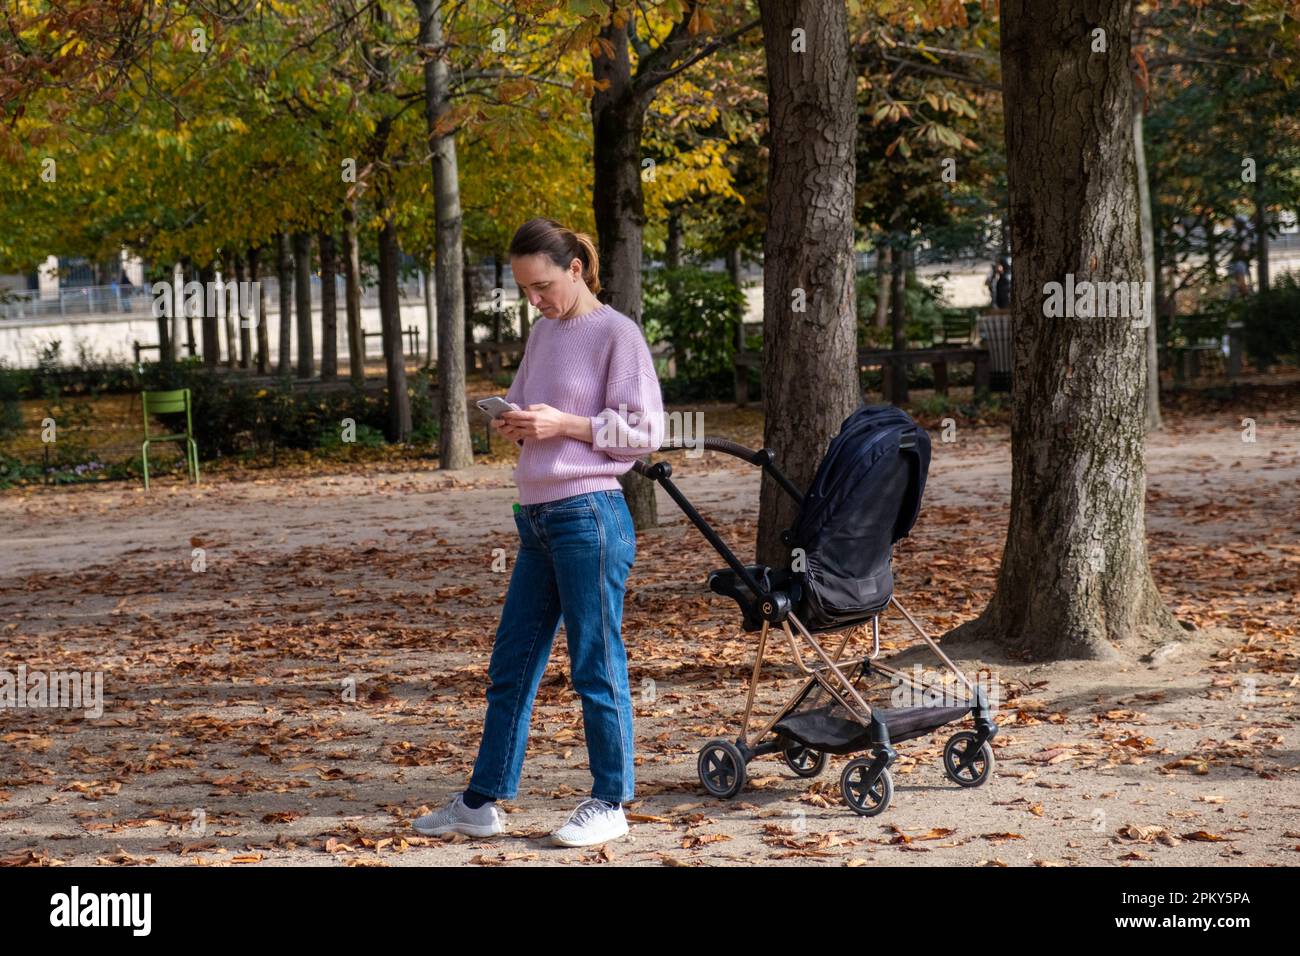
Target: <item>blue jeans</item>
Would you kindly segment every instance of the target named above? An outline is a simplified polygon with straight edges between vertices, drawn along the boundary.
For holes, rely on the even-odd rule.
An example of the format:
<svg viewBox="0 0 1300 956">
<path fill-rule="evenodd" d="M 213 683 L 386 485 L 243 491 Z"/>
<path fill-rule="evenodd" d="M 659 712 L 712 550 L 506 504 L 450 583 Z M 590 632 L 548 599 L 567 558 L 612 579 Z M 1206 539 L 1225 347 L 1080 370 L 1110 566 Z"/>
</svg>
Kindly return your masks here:
<svg viewBox="0 0 1300 956">
<path fill-rule="evenodd" d="M 636 555 L 634 524 L 621 490 L 590 492 L 539 504 L 523 505 L 515 518 L 521 541 L 490 659 L 485 726 L 469 788 L 487 797 L 515 798 L 522 769 L 534 699 L 548 661 L 561 616 L 564 621 L 574 689 L 581 695 L 584 731 L 593 783 L 591 796 L 614 804 L 634 798 L 634 748 L 633 713 L 621 627 L 625 584 Z"/>
</svg>

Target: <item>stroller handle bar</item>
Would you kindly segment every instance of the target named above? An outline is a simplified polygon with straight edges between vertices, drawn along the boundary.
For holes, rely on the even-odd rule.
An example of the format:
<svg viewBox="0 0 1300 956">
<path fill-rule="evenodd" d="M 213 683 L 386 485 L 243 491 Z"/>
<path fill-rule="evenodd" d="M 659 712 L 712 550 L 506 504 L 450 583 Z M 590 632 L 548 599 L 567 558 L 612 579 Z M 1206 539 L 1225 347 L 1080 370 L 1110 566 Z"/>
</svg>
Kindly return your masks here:
<svg viewBox="0 0 1300 956">
<path fill-rule="evenodd" d="M 776 467 L 772 451 L 767 448 L 753 450 L 730 440 L 705 437 L 700 443 L 704 449 L 724 452 L 761 467 L 771 475 L 785 491 L 791 495 L 797 503 L 802 504 L 803 496 L 785 474 Z M 634 461 L 633 468 L 637 473 L 651 480 L 667 479 L 672 475 L 671 464 L 665 461 L 649 463 L 639 459 Z M 661 452 L 684 450 L 690 446 L 680 443 L 666 443 L 659 448 Z"/>
<path fill-rule="evenodd" d="M 638 459 L 633 462 L 633 470 L 644 477 L 660 484 L 728 565 L 757 601 L 760 613 L 771 622 L 782 621 L 789 610 L 789 598 L 771 589 L 765 580 L 760 580 L 741 562 L 708 522 L 702 517 L 671 480 L 672 468 L 669 462 L 661 461 L 649 463 Z M 721 451 L 762 467 L 801 506 L 804 496 L 775 464 L 772 450 L 765 448 L 755 451 L 725 439 L 705 438 L 700 442 L 705 449 Z M 672 451 L 683 450 L 689 446 L 677 443 L 661 445 L 660 451 Z"/>
</svg>

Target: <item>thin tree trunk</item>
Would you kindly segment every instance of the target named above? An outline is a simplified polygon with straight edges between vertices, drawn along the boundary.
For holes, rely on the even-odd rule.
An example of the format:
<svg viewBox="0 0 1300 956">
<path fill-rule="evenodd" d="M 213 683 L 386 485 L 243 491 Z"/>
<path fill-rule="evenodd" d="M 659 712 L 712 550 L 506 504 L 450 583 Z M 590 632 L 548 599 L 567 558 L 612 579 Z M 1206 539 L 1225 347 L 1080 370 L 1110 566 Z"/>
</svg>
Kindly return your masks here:
<svg viewBox="0 0 1300 956">
<path fill-rule="evenodd" d="M 426 351 L 425 364 L 426 368 L 433 368 L 436 350 L 436 306 L 432 272 L 433 268 L 433 261 L 424 264 L 422 271 L 422 280 L 426 322 Z"/>
<path fill-rule="evenodd" d="M 257 305 L 256 310 L 256 331 L 257 351 L 256 366 L 258 375 L 267 375 L 270 365 L 269 331 L 266 305 L 267 299 L 264 286 L 260 280 L 260 261 L 261 247 L 255 246 L 248 250 L 248 263 L 249 281 L 256 284 Z"/>
<path fill-rule="evenodd" d="M 224 364 L 229 368 L 235 368 L 237 364 L 237 349 L 238 337 L 237 324 L 239 320 L 238 309 L 232 314 L 229 304 L 230 298 L 225 289 L 233 279 L 232 256 L 224 255 L 218 261 L 221 278 L 220 313 L 224 320 L 226 346 Z"/>
<path fill-rule="evenodd" d="M 1159 397 L 1159 375 L 1154 292 L 1155 260 L 1151 199 L 1144 147 L 1144 116 L 1142 92 L 1135 87 L 1132 125 L 1139 209 L 1139 224 L 1145 288 L 1153 290 L 1151 295 L 1143 298 L 1145 330 L 1145 349 L 1147 365 L 1145 397 L 1146 429 L 1150 431 L 1162 428 Z M 1212 231 L 1213 225 L 1211 221 L 1208 225 Z"/>
<path fill-rule="evenodd" d="M 733 387 L 734 399 L 737 407 L 747 407 L 749 392 L 748 382 L 749 368 L 736 365 L 733 369 Z M 739 245 L 733 245 L 726 251 L 726 264 L 728 273 L 737 289 L 743 291 L 743 273 L 741 251 Z M 736 355 L 746 353 L 746 346 L 744 325 L 747 311 L 743 309 L 736 322 L 735 335 Z"/>
<path fill-rule="evenodd" d="M 669 269 L 679 269 L 682 261 L 682 231 L 680 210 L 675 206 L 671 206 L 668 212 L 666 248 L 665 255 L 665 266 Z"/>
<path fill-rule="evenodd" d="M 202 287 L 202 303 L 201 323 L 203 363 L 208 368 L 216 367 L 220 362 L 221 354 L 219 325 L 216 310 L 208 308 L 208 291 L 215 278 L 215 270 L 209 261 L 199 268 L 199 281 Z"/>
<path fill-rule="evenodd" d="M 239 308 L 236 313 L 235 319 L 238 324 L 239 353 L 238 364 L 241 369 L 248 370 L 251 366 L 252 340 L 252 330 L 242 313 L 250 310 L 250 305 L 245 303 L 242 297 L 246 282 L 252 280 L 246 280 L 243 258 L 236 253 L 231 256 L 234 268 L 234 278 L 239 294 L 237 298 Z"/>
<path fill-rule="evenodd" d="M 391 211 L 386 207 L 387 198 L 382 196 L 378 204 L 383 223 L 379 235 L 379 279 L 381 328 L 387 375 L 386 380 L 389 404 L 387 438 L 393 442 L 404 442 L 409 440 L 411 432 L 411 415 L 402 342 L 398 280 L 399 250 Z"/>
<path fill-rule="evenodd" d="M 365 350 L 361 324 L 361 283 L 359 253 L 355 211 L 350 203 L 342 209 L 343 228 L 343 262 L 345 273 L 345 290 L 347 333 L 350 371 L 350 379 L 355 386 L 363 386 L 365 377 Z"/>
<path fill-rule="evenodd" d="M 1118 645 L 1140 636 L 1167 637 L 1179 631 L 1156 591 L 1144 543 L 1146 336 L 1129 315 L 1072 318 L 1053 312 L 1048 282 L 1136 282 L 1143 274 L 1132 144 L 1132 82 L 1129 69 L 1133 0 L 1002 0 L 1001 54 L 1012 246 L 1017 259 L 1011 306 L 1014 322 L 1011 515 L 996 591 L 981 616 L 957 629 L 954 636 L 993 640 L 1017 658 L 1116 658 Z M 1108 53 L 1094 53 L 1077 27 L 1082 22 L 1105 31 Z"/>
<path fill-rule="evenodd" d="M 1264 192 L 1262 178 L 1264 173 L 1260 172 L 1254 186 L 1255 200 L 1255 223 L 1257 254 L 1257 269 L 1258 275 L 1257 292 L 1262 293 L 1269 291 L 1270 282 L 1268 219 L 1267 207 L 1263 199 Z"/>
<path fill-rule="evenodd" d="M 856 357 L 854 211 L 856 110 L 854 70 L 845 5 L 807 0 L 760 0 L 768 85 L 768 111 L 771 142 L 768 181 L 768 221 L 764 241 L 764 337 L 763 384 L 764 442 L 797 488 L 807 488 L 831 437 L 860 401 Z M 798 506 L 765 472 L 762 478 L 757 557 L 762 564 L 789 567 L 790 554 L 780 535 L 794 524 Z M 793 29 L 805 30 L 807 49 L 816 52 L 815 66 L 809 66 L 809 55 L 790 49 Z"/>
<path fill-rule="evenodd" d="M 425 117 L 429 135 L 435 208 L 436 234 L 435 255 L 438 339 L 439 467 L 443 469 L 463 469 L 474 463 L 465 392 L 465 329 L 466 319 L 463 278 L 463 236 L 455 136 L 439 127 L 449 108 L 448 62 L 440 56 L 430 56 L 424 62 Z M 420 22 L 419 45 L 436 48 L 443 46 L 444 0 L 415 0 Z"/>
<path fill-rule="evenodd" d="M 279 360 L 277 371 L 279 376 L 287 378 L 292 374 L 292 353 L 291 349 L 292 335 L 294 288 L 294 278 L 293 257 L 290 236 L 286 233 L 279 233 L 278 238 L 279 323 Z"/>
<path fill-rule="evenodd" d="M 890 278 L 892 274 L 893 251 L 892 246 L 885 244 L 877 245 L 875 269 L 877 296 L 874 320 L 875 327 L 884 329 L 889 326 L 890 304 Z"/>
<path fill-rule="evenodd" d="M 295 295 L 298 338 L 296 375 L 300 378 L 309 378 L 315 373 L 315 365 L 311 294 L 312 245 L 310 233 L 300 232 L 293 235 L 293 247 L 295 270 Z"/>
<path fill-rule="evenodd" d="M 322 229 L 317 236 L 320 261 L 321 293 L 321 318 L 322 352 L 320 375 L 322 382 L 336 381 L 338 372 L 338 352 L 336 274 L 337 267 L 334 235 L 330 229 Z"/>
</svg>

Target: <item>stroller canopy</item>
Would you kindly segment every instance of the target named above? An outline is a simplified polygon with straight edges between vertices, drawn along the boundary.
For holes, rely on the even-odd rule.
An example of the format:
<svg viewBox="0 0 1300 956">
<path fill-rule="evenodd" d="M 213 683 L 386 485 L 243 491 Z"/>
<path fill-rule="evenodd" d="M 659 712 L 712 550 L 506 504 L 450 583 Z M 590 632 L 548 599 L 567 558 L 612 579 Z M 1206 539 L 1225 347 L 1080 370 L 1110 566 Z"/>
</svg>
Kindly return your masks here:
<svg viewBox="0 0 1300 956">
<path fill-rule="evenodd" d="M 792 547 L 803 549 L 801 575 L 797 552 L 791 566 L 799 583 L 801 618 L 812 629 L 840 627 L 871 617 L 890 601 L 893 583 L 890 565 L 893 544 L 909 533 L 917 518 L 930 462 L 930 437 L 905 412 L 891 405 L 862 405 L 847 418 L 830 444 L 804 500 L 791 536 Z"/>
</svg>

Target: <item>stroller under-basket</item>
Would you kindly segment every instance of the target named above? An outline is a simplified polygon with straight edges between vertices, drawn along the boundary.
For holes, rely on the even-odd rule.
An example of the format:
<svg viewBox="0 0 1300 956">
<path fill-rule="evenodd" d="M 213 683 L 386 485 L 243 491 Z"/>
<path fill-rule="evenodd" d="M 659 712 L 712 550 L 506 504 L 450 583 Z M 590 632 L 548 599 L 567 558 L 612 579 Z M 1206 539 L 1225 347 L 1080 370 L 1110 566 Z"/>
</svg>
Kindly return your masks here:
<svg viewBox="0 0 1300 956">
<path fill-rule="evenodd" d="M 889 768 L 897 756 L 892 744 L 929 734 L 970 714 L 975 729 L 954 732 L 943 749 L 946 776 L 962 787 L 978 787 L 990 777 L 995 763 L 989 742 L 997 732 L 985 688 L 968 680 L 893 595 L 892 544 L 908 534 L 918 515 L 930 459 L 930 436 L 902 411 L 890 405 L 861 406 L 847 418 L 831 442 L 806 495 L 801 493 L 775 464 L 770 449 L 754 451 L 727 440 L 705 438 L 703 447 L 731 454 L 763 468 L 800 506 L 796 522 L 781 538 L 792 550 L 788 568 L 742 564 L 672 481 L 669 462 L 635 463 L 637 472 L 659 483 L 729 565 L 707 577 L 711 591 L 733 598 L 741 608 L 743 631 L 760 633 L 739 738 L 710 740 L 699 752 L 698 771 L 702 785 L 713 796 L 730 799 L 744 789 L 747 763 L 757 757 L 778 752 L 798 777 L 814 777 L 825 769 L 828 754 L 870 753 L 851 760 L 844 766 L 839 787 L 851 809 L 867 817 L 883 812 L 892 800 L 893 784 Z M 892 605 L 966 688 L 954 699 L 951 687 L 924 686 L 915 678 L 880 661 L 879 616 Z M 777 626 L 783 631 L 800 672 L 808 675 L 792 698 L 752 738 L 748 731 L 768 637 Z M 868 656 L 840 661 L 854 628 L 870 623 L 874 647 Z M 892 682 L 890 706 L 867 702 L 877 675 Z M 813 634 L 844 631 L 837 648 L 829 654 Z M 897 706 L 899 690 L 911 695 L 910 706 Z M 813 654 L 809 663 L 800 652 L 801 643 Z M 661 451 L 680 450 L 685 446 L 667 443 Z"/>
</svg>

